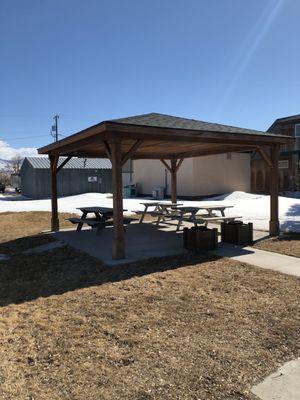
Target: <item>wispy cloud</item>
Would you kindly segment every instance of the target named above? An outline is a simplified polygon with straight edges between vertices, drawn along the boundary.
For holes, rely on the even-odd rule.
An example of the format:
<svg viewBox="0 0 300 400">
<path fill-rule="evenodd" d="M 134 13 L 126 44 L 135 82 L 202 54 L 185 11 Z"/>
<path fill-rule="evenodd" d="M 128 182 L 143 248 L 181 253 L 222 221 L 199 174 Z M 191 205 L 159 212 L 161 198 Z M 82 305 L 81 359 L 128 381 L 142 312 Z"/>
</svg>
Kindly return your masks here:
<svg viewBox="0 0 300 400">
<path fill-rule="evenodd" d="M 16 148 L 12 147 L 6 142 L 0 140 L 0 159 L 7 160 L 11 160 L 13 157 L 18 156 L 23 157 L 21 158 L 28 156 L 36 156 L 37 154 L 37 149 L 35 148 L 25 148 L 27 147 L 20 148 Z"/>
</svg>

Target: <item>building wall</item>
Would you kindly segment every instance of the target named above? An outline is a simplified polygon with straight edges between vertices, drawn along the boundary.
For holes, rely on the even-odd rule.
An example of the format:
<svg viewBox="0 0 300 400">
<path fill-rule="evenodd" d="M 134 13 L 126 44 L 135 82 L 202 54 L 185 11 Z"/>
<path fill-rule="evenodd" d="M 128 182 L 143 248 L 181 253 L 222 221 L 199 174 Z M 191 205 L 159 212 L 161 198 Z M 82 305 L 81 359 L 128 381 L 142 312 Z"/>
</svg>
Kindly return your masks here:
<svg viewBox="0 0 300 400">
<path fill-rule="evenodd" d="M 226 154 L 185 159 L 182 164 L 178 172 L 177 185 L 178 195 L 186 197 L 195 197 L 223 193 L 236 190 L 246 191 L 250 191 L 250 154 L 246 153 L 231 153 L 228 155 Z M 160 186 L 165 187 L 166 178 L 165 173 L 166 169 L 159 160 L 136 160 L 134 163 L 134 171 L 133 178 L 138 187 L 139 194 L 151 194 L 153 189 Z M 167 171 L 167 193 L 170 194 L 170 173 Z"/>
<path fill-rule="evenodd" d="M 295 138 L 294 143 L 281 146 L 280 150 L 279 165 L 279 191 L 287 191 L 300 190 L 300 138 Z M 270 177 L 269 168 L 257 153 L 252 159 L 251 164 L 251 191 L 255 193 L 269 193 L 270 187 Z M 291 137 L 295 137 L 295 124 L 300 124 L 300 120 L 299 116 L 298 116 L 280 120 L 276 120 L 268 130 L 268 132 Z"/>
<path fill-rule="evenodd" d="M 232 191 L 250 191 L 250 154 L 246 153 L 229 153 L 227 154 L 223 154 L 211 156 L 199 157 L 194 159 L 194 165 L 195 175 L 194 182 L 196 195 L 204 195 L 209 194 L 224 193 Z"/>
<path fill-rule="evenodd" d="M 84 170 L 76 169 L 69 169 L 65 168 L 58 172 L 57 177 L 58 196 L 68 196 L 87 192 L 110 193 L 112 192 L 112 184 L 111 169 L 95 170 L 88 169 Z M 25 160 L 21 169 L 21 186 L 22 194 L 31 198 L 44 198 L 51 196 L 50 171 L 47 169 L 35 169 Z M 89 182 L 87 177 L 97 177 L 97 182 Z"/>
<path fill-rule="evenodd" d="M 255 193 L 264 193 L 266 194 L 270 192 L 270 173 L 269 168 L 263 160 L 258 157 L 252 160 L 251 165 L 251 191 Z M 282 153 L 279 158 L 279 191 L 286 191 L 295 190 L 296 187 L 299 186 L 299 182 L 295 181 L 296 177 L 293 172 L 294 168 L 294 155 Z"/>
</svg>

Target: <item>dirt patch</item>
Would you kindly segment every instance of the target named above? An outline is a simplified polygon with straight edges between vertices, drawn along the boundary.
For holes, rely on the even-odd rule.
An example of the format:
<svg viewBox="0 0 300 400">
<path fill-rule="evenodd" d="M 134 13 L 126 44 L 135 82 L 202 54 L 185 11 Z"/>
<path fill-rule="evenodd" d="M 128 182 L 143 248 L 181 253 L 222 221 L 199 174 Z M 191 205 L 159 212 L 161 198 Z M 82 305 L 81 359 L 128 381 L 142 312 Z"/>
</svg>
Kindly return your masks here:
<svg viewBox="0 0 300 400">
<path fill-rule="evenodd" d="M 226 259 L 209 259 L 204 256 L 195 259 L 191 255 L 127 266 L 107 267 L 90 257 L 65 247 L 46 254 L 17 257 L 0 264 L 0 360 L 0 398 L 7 399 L 74 399 L 78 400 L 115 399 L 134 400 L 179 399 L 228 400 L 255 399 L 249 390 L 253 383 L 276 368 L 285 361 L 300 355 L 300 330 L 299 279 L 289 276 L 256 268 Z"/>
<path fill-rule="evenodd" d="M 296 257 L 300 257 L 300 234 L 296 233 L 284 234 L 277 238 L 270 238 L 258 241 L 254 246 L 254 247 L 259 249 L 278 253 L 292 256 Z"/>
</svg>

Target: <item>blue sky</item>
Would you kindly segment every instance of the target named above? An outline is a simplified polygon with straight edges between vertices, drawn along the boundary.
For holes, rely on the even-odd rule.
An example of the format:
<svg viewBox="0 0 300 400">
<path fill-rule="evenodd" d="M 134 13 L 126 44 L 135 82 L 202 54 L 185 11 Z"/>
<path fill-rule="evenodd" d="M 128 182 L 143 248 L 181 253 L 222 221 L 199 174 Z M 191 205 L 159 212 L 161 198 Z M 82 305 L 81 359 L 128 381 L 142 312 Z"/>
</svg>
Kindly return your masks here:
<svg viewBox="0 0 300 400">
<path fill-rule="evenodd" d="M 278 117 L 300 113 L 299 41 L 300 35 L 300 0 L 113 0 L 2 0 L 0 12 L 1 84 L 0 109 L 0 140 L 6 148 L 4 155 L 9 149 L 38 147 L 51 141 L 50 130 L 53 114 L 59 113 L 60 133 L 67 135 L 106 119 L 152 112 L 157 112 L 264 130 Z"/>
</svg>

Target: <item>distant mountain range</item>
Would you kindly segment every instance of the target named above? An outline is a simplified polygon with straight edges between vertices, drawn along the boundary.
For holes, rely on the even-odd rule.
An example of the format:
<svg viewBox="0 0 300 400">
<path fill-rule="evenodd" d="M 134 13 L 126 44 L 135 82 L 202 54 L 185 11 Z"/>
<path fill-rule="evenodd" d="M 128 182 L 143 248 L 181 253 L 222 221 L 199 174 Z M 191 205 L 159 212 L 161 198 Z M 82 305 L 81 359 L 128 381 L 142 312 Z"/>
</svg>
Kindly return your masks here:
<svg viewBox="0 0 300 400">
<path fill-rule="evenodd" d="M 9 165 L 11 161 L 9 160 L 0 159 L 0 170 L 5 170 L 7 169 L 7 165 Z"/>
</svg>

